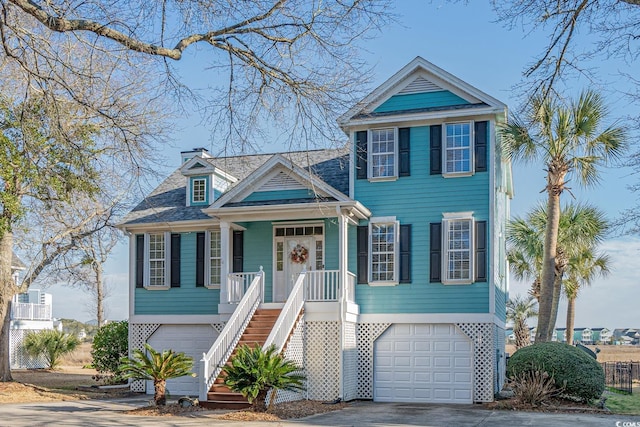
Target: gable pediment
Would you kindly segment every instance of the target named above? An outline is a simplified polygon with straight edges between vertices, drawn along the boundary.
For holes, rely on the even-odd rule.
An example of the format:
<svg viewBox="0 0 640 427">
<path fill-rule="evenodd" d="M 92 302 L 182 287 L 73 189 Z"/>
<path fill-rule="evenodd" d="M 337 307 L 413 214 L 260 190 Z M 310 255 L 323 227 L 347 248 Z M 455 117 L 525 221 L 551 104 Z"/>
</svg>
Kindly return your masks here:
<svg viewBox="0 0 640 427">
<path fill-rule="evenodd" d="M 274 155 L 271 159 L 238 184 L 210 206 L 211 209 L 242 205 L 255 206 L 262 204 L 280 204 L 313 202 L 319 200 L 334 200 L 341 201 L 350 200 L 348 197 L 311 173 L 285 159 L 280 155 Z"/>
<path fill-rule="evenodd" d="M 417 57 L 377 88 L 361 101 L 338 119 L 341 126 L 348 125 L 351 121 L 383 115 L 387 116 L 395 114 L 420 113 L 426 113 L 451 109 L 459 109 L 490 108 L 504 110 L 506 105 L 485 93 L 425 60 L 421 57 Z"/>
</svg>

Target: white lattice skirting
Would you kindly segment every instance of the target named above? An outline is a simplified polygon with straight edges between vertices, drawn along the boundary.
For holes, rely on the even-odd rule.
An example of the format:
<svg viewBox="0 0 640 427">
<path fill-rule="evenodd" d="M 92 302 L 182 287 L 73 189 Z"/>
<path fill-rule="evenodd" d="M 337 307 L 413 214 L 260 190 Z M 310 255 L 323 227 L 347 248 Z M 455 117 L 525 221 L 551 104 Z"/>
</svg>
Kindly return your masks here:
<svg viewBox="0 0 640 427">
<path fill-rule="evenodd" d="M 38 369 L 47 368 L 48 366 L 46 359 L 43 355 L 35 357 L 29 355 L 24 349 L 22 345 L 25 338 L 29 333 L 37 333 L 42 330 L 24 329 L 10 329 L 10 369 Z"/>
<path fill-rule="evenodd" d="M 340 327 L 339 322 L 321 321 L 319 322 L 306 322 L 305 341 L 306 345 L 305 364 L 307 379 L 307 395 L 309 399 L 326 401 L 335 399 L 339 397 L 341 372 L 340 371 L 340 354 L 341 350 Z"/>
</svg>

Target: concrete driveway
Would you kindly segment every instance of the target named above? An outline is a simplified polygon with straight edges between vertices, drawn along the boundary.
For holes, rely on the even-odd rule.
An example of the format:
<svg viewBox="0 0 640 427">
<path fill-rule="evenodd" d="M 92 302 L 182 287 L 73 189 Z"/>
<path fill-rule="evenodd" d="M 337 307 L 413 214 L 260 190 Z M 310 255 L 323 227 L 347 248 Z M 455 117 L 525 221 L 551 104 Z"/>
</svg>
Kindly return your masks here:
<svg viewBox="0 0 640 427">
<path fill-rule="evenodd" d="M 562 426 L 599 427 L 603 426 L 620 427 L 640 427 L 640 417 L 628 417 L 612 415 L 556 414 L 484 410 L 478 406 L 454 405 L 404 404 L 362 402 L 354 402 L 351 407 L 341 411 L 318 415 L 299 420 L 283 422 L 246 422 L 217 420 L 210 414 L 204 416 L 197 414 L 193 417 L 144 417 L 125 415 L 121 411 L 146 405 L 149 397 L 103 401 L 93 400 L 46 403 L 5 405 L 0 405 L 0 426 L 15 427 L 64 426 L 74 427 L 98 426 L 135 426 L 139 427 L 172 426 L 225 426 L 270 427 L 279 426 L 302 427 L 331 426 L 388 426 L 392 427 L 411 426 L 474 426 L 509 427 L 516 426 L 557 427 Z"/>
</svg>

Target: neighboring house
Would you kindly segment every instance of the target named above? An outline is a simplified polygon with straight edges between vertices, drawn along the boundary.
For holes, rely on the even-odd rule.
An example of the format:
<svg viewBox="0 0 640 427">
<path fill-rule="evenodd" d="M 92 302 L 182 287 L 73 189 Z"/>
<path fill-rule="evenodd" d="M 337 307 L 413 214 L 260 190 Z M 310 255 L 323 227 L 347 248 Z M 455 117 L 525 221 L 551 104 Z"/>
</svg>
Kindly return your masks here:
<svg viewBox="0 0 640 427">
<path fill-rule="evenodd" d="M 303 365 L 307 378 L 305 397 L 324 401 L 363 399 L 380 401 L 469 403 L 491 401 L 504 381 L 505 308 L 508 285 L 504 237 L 512 189 L 510 164 L 500 154 L 496 127 L 506 120 L 506 105 L 418 56 L 338 120 L 350 142 L 342 149 L 218 158 L 201 149 L 182 152 L 181 166 L 125 217 L 119 226 L 130 234 L 130 349 L 141 348 L 145 342 L 156 348 L 183 351 L 196 359 L 198 376 L 167 381 L 172 395 L 198 394 L 203 402 L 215 395 L 217 374 L 238 341 L 250 340 L 246 324 L 273 309 L 281 309 L 276 326 L 269 326 L 267 344 L 274 343 L 287 357 Z M 131 389 L 153 393 L 151 384 L 135 381 Z M 301 398 L 287 393 L 278 393 L 278 400 Z"/>
<path fill-rule="evenodd" d="M 31 289 L 26 293 L 15 295 L 11 304 L 10 339 L 10 365 L 12 369 L 37 368 L 43 368 L 47 367 L 46 360 L 42 357 L 31 357 L 23 350 L 22 343 L 27 334 L 47 329 L 57 329 L 61 330 L 62 326 L 60 322 L 54 320 L 52 316 L 52 295 L 37 289 Z"/>
<path fill-rule="evenodd" d="M 597 328 L 591 328 L 592 333 L 592 337 L 593 343 L 600 344 L 610 344 L 612 340 L 612 332 L 606 328 L 601 327 Z"/>
<path fill-rule="evenodd" d="M 574 343 L 580 343 L 586 345 L 593 344 L 593 339 L 592 330 L 589 328 L 574 328 L 574 337 L 573 339 Z"/>
</svg>

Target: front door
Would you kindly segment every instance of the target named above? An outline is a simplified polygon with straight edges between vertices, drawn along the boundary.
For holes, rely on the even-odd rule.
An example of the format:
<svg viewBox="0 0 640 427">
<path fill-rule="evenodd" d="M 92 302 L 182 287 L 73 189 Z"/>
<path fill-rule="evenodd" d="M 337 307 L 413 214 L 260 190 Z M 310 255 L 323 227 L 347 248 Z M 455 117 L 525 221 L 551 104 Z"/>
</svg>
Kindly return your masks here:
<svg viewBox="0 0 640 427">
<path fill-rule="evenodd" d="M 283 238 L 282 246 L 283 250 L 282 259 L 282 267 L 281 274 L 276 275 L 273 285 L 273 302 L 284 302 L 290 293 L 300 273 L 304 270 L 312 270 L 315 263 L 315 238 L 312 236 L 292 236 Z"/>
</svg>

